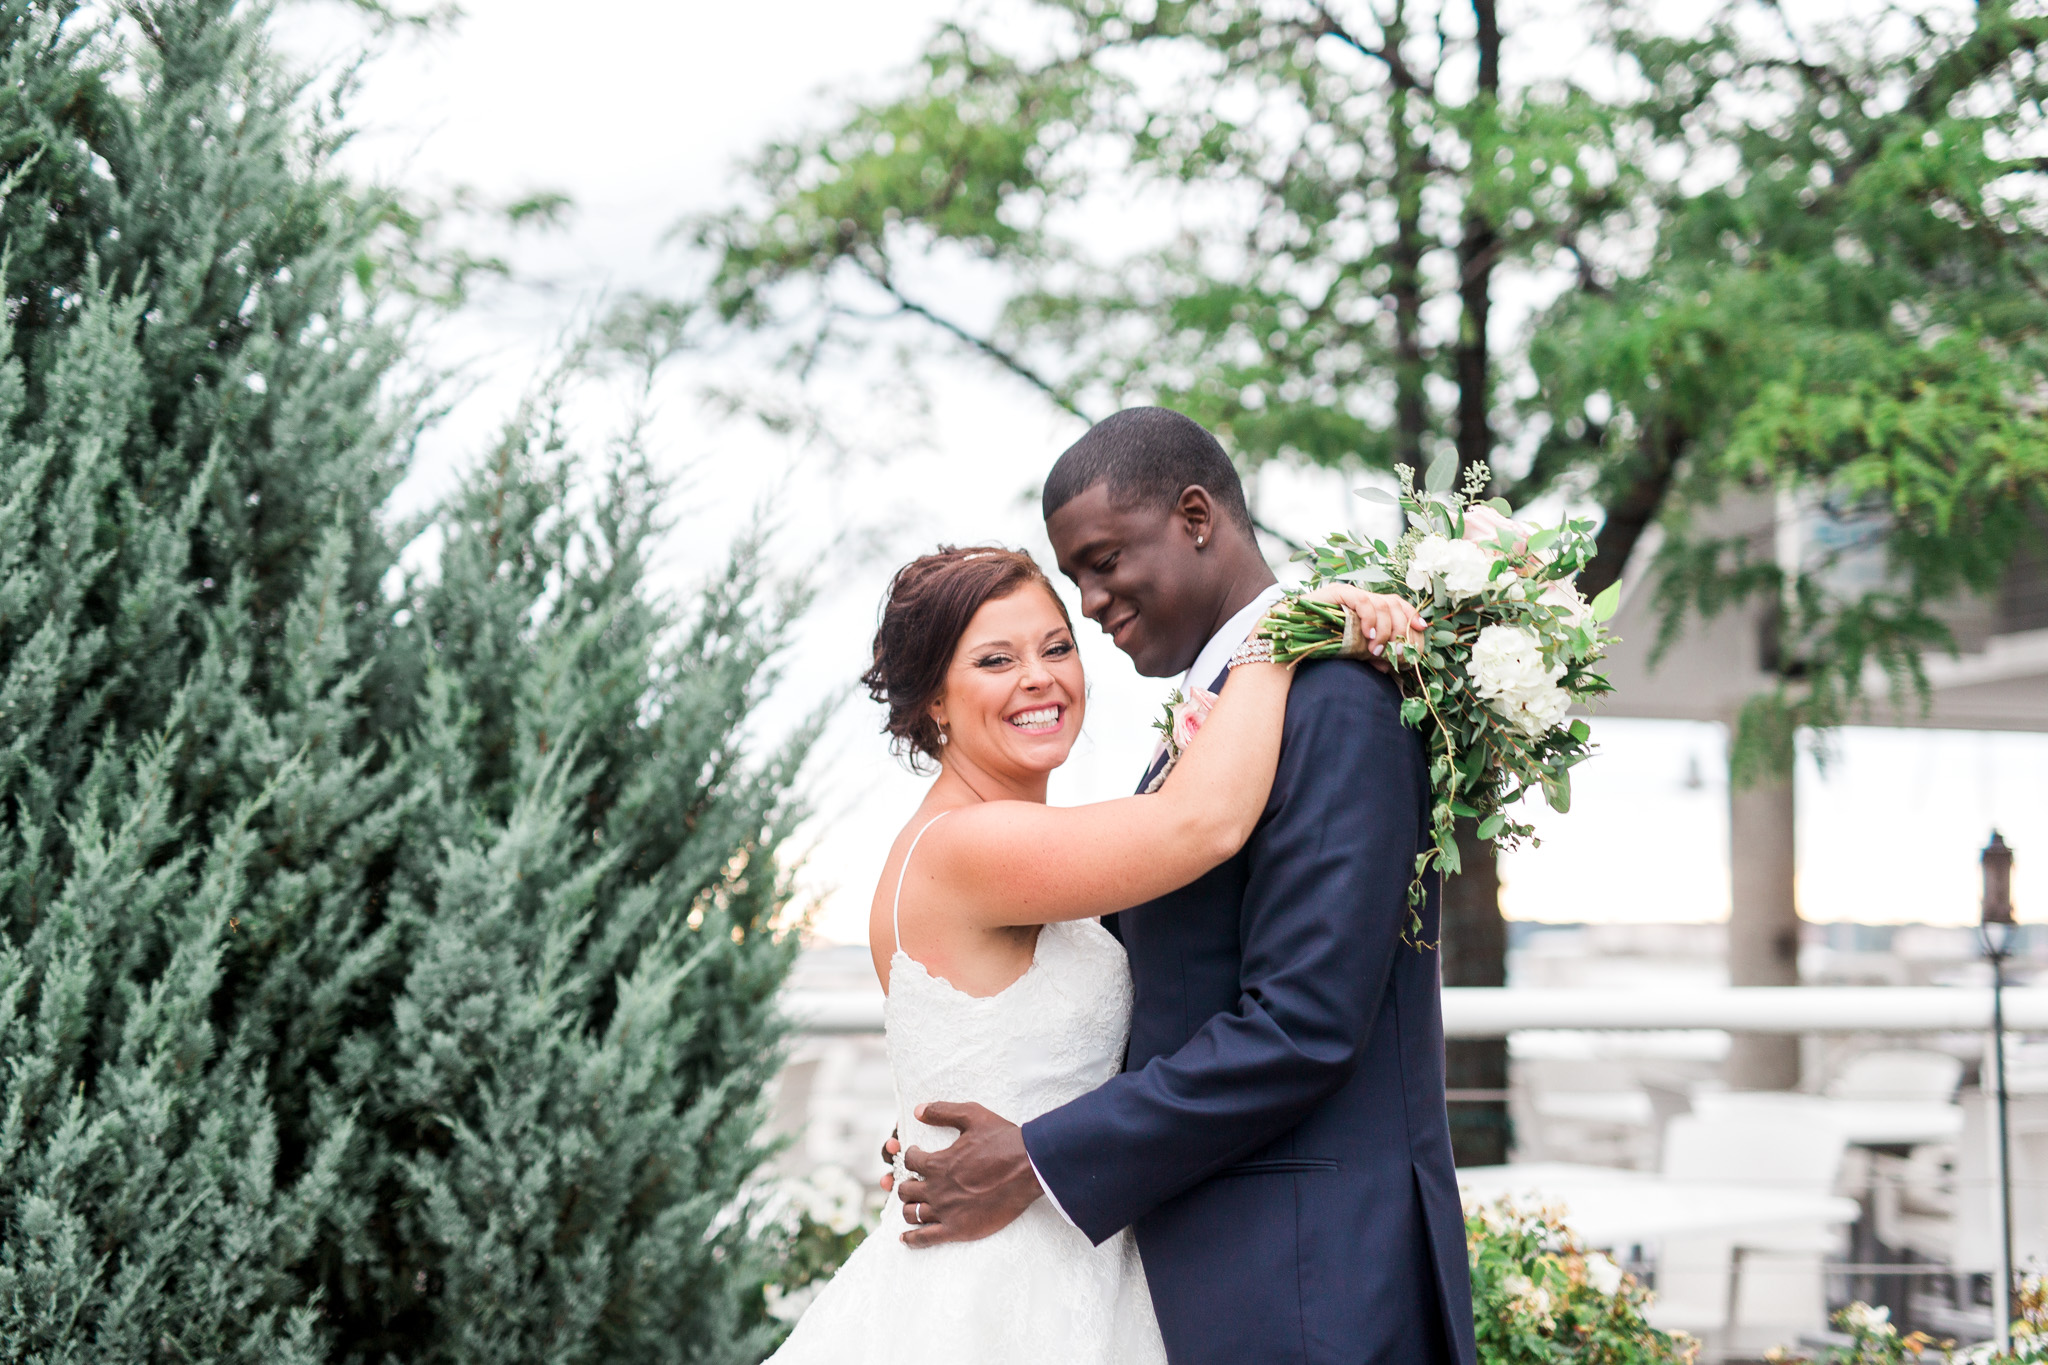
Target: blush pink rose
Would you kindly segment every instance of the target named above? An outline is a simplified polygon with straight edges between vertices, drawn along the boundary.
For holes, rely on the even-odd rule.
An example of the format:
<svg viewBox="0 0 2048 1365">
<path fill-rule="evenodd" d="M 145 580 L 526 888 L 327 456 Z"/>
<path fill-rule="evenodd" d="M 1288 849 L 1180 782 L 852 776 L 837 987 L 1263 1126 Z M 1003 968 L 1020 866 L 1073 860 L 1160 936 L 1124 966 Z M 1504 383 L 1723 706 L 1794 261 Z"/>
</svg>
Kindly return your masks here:
<svg viewBox="0 0 2048 1365">
<path fill-rule="evenodd" d="M 1505 531 L 1510 545 L 1510 553 L 1521 554 L 1526 550 L 1528 540 L 1535 528 L 1528 523 L 1504 516 L 1492 508 L 1484 505 L 1477 505 L 1465 509 L 1463 539 L 1491 548 L 1497 544 Z"/>
<path fill-rule="evenodd" d="M 1193 687 L 1185 698 L 1173 708 L 1172 723 L 1172 742 L 1176 753 L 1185 750 L 1203 725 L 1218 699 L 1217 694 L 1199 687 Z"/>
</svg>

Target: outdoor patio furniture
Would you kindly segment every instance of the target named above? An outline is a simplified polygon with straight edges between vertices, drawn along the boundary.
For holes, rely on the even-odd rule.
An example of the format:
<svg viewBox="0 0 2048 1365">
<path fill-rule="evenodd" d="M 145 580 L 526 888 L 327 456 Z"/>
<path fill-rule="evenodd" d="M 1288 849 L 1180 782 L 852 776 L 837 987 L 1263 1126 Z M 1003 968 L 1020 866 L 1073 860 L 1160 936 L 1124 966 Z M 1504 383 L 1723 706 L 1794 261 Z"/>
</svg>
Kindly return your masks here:
<svg viewBox="0 0 2048 1365">
<path fill-rule="evenodd" d="M 1963 1067 L 1961 1061 L 1952 1055 L 1921 1049 L 1894 1049 L 1866 1052 L 1853 1057 L 1826 1089 L 1827 1096 L 1842 1100 L 1951 1102 L 1954 1098 Z"/>
<path fill-rule="evenodd" d="M 1789 1092 L 1701 1091 L 1693 1097 L 1694 1113 L 1708 1118 L 1754 1116 L 1757 1122 L 1786 1127 L 1823 1128 L 1838 1134 L 1845 1143 L 1877 1147 L 1909 1147 L 1919 1143 L 1955 1140 L 1963 1126 L 1962 1110 L 1946 1099 L 1888 1099 L 1818 1095 Z"/>
<path fill-rule="evenodd" d="M 1673 1118 L 1664 1135 L 1663 1178 L 1675 1186 L 1701 1188 L 1710 1183 L 1765 1189 L 1787 1198 L 1833 1199 L 1833 1216 L 1755 1224 L 1664 1237 L 1656 1248 L 1658 1298 L 1651 1315 L 1660 1325 L 1684 1329 L 1705 1340 L 1709 1359 L 1732 1354 L 1755 1354 L 1827 1327 L 1825 1257 L 1842 1245 L 1842 1229 L 1861 1213 L 1854 1201 L 1833 1194 L 1847 1141 L 1839 1125 L 1811 1121 L 1805 1112 L 1789 1107 L 1741 1106 L 1716 1114 L 1697 1097 L 1698 1112 Z"/>
<path fill-rule="evenodd" d="M 1992 1272 L 1999 1262 L 1994 1125 L 1990 1097 L 1975 1088 L 1963 1092 L 1963 1130 L 1957 1145 L 1956 1194 L 1953 1263 L 1960 1271 Z M 2048 1266 L 2048 1093 L 2010 1095 L 2009 1122 L 2012 1166 L 2014 1255 L 2016 1265 Z"/>
<path fill-rule="evenodd" d="M 1626 1260 L 1635 1248 L 1654 1246 L 1666 1238 L 1747 1230 L 1774 1231 L 1789 1239 L 1807 1230 L 1844 1226 L 1858 1215 L 1856 1202 L 1826 1192 L 1751 1182 L 1674 1179 L 1659 1174 L 1622 1168 L 1549 1162 L 1461 1168 L 1457 1173 L 1461 1190 L 1471 1201 L 1486 1202 L 1508 1196 L 1527 1206 L 1554 1206 L 1563 1209 L 1568 1224 L 1588 1247 L 1618 1252 Z"/>
</svg>

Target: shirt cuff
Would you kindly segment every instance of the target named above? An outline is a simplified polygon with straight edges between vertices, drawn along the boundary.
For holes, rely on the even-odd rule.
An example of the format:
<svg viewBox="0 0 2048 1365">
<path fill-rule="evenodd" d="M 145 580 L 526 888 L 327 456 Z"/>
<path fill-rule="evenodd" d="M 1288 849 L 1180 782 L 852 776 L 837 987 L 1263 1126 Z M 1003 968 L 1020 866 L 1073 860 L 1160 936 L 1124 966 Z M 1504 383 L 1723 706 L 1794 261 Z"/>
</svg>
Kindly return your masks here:
<svg viewBox="0 0 2048 1365">
<path fill-rule="evenodd" d="M 1027 1149 L 1027 1160 L 1046 1200 L 1064 1222 L 1078 1230 L 1078 1226 L 1061 1205 L 1040 1172 Z"/>
</svg>

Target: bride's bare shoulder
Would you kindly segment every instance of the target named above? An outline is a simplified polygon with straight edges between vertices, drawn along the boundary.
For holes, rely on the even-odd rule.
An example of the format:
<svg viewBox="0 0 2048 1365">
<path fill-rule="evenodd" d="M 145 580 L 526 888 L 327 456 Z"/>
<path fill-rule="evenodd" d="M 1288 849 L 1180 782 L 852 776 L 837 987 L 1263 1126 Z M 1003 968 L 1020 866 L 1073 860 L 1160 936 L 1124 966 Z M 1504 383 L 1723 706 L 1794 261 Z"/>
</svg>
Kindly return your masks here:
<svg viewBox="0 0 2048 1365">
<path fill-rule="evenodd" d="M 893 840 L 871 898 L 870 921 L 871 942 L 879 945 L 891 943 L 893 923 L 903 892 L 913 848 L 920 864 L 929 864 L 943 840 L 935 826 L 946 823 L 941 817 L 951 816 L 978 803 L 955 803 L 927 800 L 901 828 Z"/>
</svg>

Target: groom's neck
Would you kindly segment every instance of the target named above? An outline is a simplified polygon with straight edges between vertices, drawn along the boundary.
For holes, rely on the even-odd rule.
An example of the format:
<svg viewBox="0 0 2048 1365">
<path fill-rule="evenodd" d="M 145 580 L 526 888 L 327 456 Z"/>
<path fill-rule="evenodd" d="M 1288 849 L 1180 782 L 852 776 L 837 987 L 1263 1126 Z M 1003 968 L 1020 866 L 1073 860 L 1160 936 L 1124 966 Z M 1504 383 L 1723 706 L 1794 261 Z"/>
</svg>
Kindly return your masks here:
<svg viewBox="0 0 2048 1365">
<path fill-rule="evenodd" d="M 1223 582 L 1214 616 L 1203 635 L 1203 643 L 1215 636 L 1230 619 L 1278 581 L 1271 569 L 1254 547 L 1246 547 L 1247 552 L 1238 554 Z"/>
</svg>

